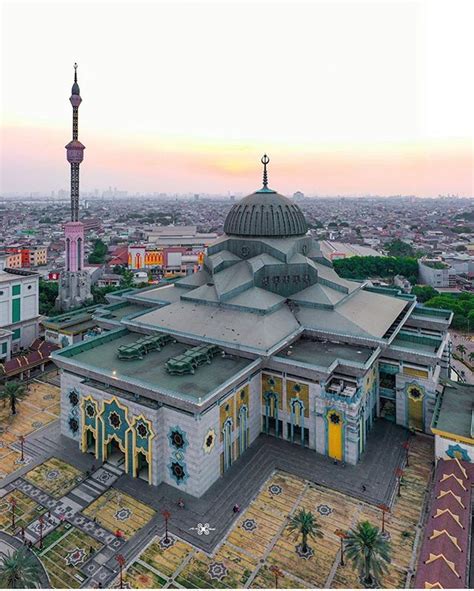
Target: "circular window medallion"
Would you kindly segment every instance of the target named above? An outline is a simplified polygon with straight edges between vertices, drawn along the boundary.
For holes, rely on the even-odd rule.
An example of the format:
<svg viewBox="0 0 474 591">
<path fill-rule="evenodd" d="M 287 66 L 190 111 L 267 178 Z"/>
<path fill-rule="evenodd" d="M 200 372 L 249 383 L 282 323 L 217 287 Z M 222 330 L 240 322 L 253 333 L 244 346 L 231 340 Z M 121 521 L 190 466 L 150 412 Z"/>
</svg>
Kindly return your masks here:
<svg viewBox="0 0 474 591">
<path fill-rule="evenodd" d="M 171 467 L 171 472 L 173 476 L 177 482 L 178 483 L 182 482 L 185 479 L 186 475 L 185 469 L 183 465 L 182 465 L 178 462 L 172 462 Z"/>
<path fill-rule="evenodd" d="M 244 245 L 241 249 L 241 254 L 243 257 L 247 257 L 250 253 L 250 251 L 249 247 Z"/>
<path fill-rule="evenodd" d="M 86 405 L 85 411 L 87 416 L 91 418 L 95 416 L 95 409 L 94 405 L 89 403 L 89 404 Z"/>
<path fill-rule="evenodd" d="M 184 433 L 177 427 L 170 431 L 169 435 L 169 439 L 170 443 L 174 448 L 178 449 L 185 449 L 187 445 L 187 441 Z"/>
<path fill-rule="evenodd" d="M 69 427 L 72 432 L 75 433 L 77 432 L 79 428 L 79 424 L 77 419 L 72 417 L 72 418 L 69 419 Z"/>
<path fill-rule="evenodd" d="M 417 401 L 421 400 L 423 398 L 423 394 L 420 388 L 416 387 L 411 387 L 408 392 L 409 396 L 412 400 Z"/>
<path fill-rule="evenodd" d="M 332 413 L 329 415 L 329 419 L 332 424 L 336 425 L 340 424 L 341 418 L 340 420 L 340 416 L 336 413 Z"/>
<path fill-rule="evenodd" d="M 115 412 L 111 412 L 109 416 L 109 422 L 111 426 L 115 429 L 119 428 L 121 424 L 121 420 L 119 415 Z"/>
<path fill-rule="evenodd" d="M 206 453 L 210 453 L 214 447 L 215 441 L 215 431 L 212 429 L 210 429 L 205 436 L 203 448 L 205 452 Z"/>
<path fill-rule="evenodd" d="M 142 423 L 139 423 L 137 427 L 137 432 L 140 437 L 145 438 L 148 436 L 148 430 L 146 426 Z"/>
<path fill-rule="evenodd" d="M 69 394 L 69 399 L 70 403 L 72 406 L 76 406 L 78 404 L 79 400 L 79 398 L 77 392 L 74 390 L 72 390 Z"/>
<path fill-rule="evenodd" d="M 295 384 L 293 388 L 294 391 L 298 393 L 301 391 L 301 386 L 299 384 Z"/>
</svg>

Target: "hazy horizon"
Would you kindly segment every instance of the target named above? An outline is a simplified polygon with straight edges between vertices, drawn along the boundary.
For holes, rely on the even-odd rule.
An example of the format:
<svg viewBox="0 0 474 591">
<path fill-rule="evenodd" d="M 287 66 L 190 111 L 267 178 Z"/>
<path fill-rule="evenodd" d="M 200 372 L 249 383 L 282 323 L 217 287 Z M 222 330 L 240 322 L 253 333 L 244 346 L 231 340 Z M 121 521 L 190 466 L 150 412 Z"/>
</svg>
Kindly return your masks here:
<svg viewBox="0 0 474 591">
<path fill-rule="evenodd" d="M 441 194 L 473 195 L 472 82 L 469 72 L 471 4 L 460 0 L 448 4 L 434 0 L 371 2 L 330 0 L 307 3 L 132 3 L 2 3 L 1 193 L 50 193 L 69 186 L 69 172 L 64 147 L 71 138 L 72 109 L 69 100 L 75 60 L 79 63 L 78 76 L 83 102 L 79 110 L 79 139 L 87 146 L 81 170 L 81 191 L 105 190 L 110 186 L 134 193 L 172 193 L 247 194 L 261 187 L 261 154 L 270 154 L 269 185 L 288 196 L 299 190 L 308 195 L 411 195 L 436 197 Z"/>
</svg>

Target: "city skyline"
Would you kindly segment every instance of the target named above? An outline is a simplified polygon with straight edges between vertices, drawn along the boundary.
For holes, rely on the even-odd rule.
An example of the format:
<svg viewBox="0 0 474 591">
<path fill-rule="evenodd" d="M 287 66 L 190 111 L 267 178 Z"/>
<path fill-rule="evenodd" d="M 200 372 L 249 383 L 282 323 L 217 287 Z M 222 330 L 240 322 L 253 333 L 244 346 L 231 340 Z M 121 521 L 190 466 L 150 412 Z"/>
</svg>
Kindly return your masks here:
<svg viewBox="0 0 474 591">
<path fill-rule="evenodd" d="M 333 195 L 396 194 L 472 196 L 472 144 L 470 136 L 470 91 L 463 79 L 467 21 L 461 17 L 465 2 L 456 2 L 457 10 L 446 11 L 438 2 L 380 2 L 376 4 L 355 1 L 277 5 L 267 2 L 256 4 L 142 4 L 137 17 L 136 4 L 31 4 L 29 21 L 23 20 L 22 5 L 3 5 L 2 173 L 0 181 L 2 193 L 49 192 L 68 185 L 63 150 L 71 132 L 67 108 L 74 61 L 78 61 L 81 92 L 81 131 L 86 150 L 81 175 L 81 192 L 114 185 L 130 192 L 248 194 L 260 184 L 260 157 L 265 150 L 271 157 L 269 185 L 288 195 L 299 189 L 308 194 Z M 78 42 L 77 47 L 68 42 L 68 22 L 74 9 Z M 437 43 L 438 25 L 444 24 L 443 44 Z M 19 46 L 16 36 L 21 25 L 24 42 Z M 114 27 L 106 26 L 112 10 Z"/>
</svg>

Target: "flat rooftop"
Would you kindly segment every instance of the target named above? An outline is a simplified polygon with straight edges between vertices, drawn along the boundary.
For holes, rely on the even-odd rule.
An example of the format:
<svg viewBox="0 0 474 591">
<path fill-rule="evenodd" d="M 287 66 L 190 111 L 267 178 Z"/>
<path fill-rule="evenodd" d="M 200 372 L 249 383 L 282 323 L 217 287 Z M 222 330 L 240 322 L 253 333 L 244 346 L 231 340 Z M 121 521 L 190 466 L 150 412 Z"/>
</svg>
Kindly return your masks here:
<svg viewBox="0 0 474 591">
<path fill-rule="evenodd" d="M 337 360 L 341 362 L 357 363 L 363 365 L 369 360 L 375 350 L 367 347 L 342 344 L 302 338 L 278 353 L 275 357 L 279 357 L 321 367 L 328 368 Z"/>
<path fill-rule="evenodd" d="M 150 309 L 145 307 L 137 304 L 128 303 L 119 307 L 116 304 L 113 306 L 117 306 L 115 309 L 108 308 L 106 313 L 97 318 L 103 318 L 116 320 L 120 320 L 125 317 L 139 312 L 146 312 Z"/>
<path fill-rule="evenodd" d="M 392 342 L 391 346 L 402 348 L 407 350 L 429 355 L 436 355 L 437 352 L 442 342 L 441 340 L 434 337 L 420 336 L 400 331 Z"/>
<path fill-rule="evenodd" d="M 182 375 L 169 375 L 164 364 L 171 358 L 182 354 L 192 347 L 179 343 L 171 343 L 163 347 L 162 351 L 153 351 L 143 356 L 143 359 L 129 360 L 119 359 L 117 353 L 118 347 L 131 344 L 145 335 L 121 329 L 67 348 L 57 353 L 57 357 L 72 360 L 109 377 L 114 377 L 124 382 L 129 380 L 146 388 L 166 394 L 176 395 L 195 402 L 208 396 L 226 382 L 252 364 L 252 360 L 231 356 L 223 358 L 219 355 L 213 358 L 211 364 L 205 364 L 197 368 L 194 374 Z"/>
<path fill-rule="evenodd" d="M 449 381 L 440 394 L 434 412 L 432 423 L 432 428 L 454 435 L 470 439 L 474 441 L 474 435 L 473 431 L 474 425 L 473 417 L 474 407 L 474 385 Z"/>
</svg>

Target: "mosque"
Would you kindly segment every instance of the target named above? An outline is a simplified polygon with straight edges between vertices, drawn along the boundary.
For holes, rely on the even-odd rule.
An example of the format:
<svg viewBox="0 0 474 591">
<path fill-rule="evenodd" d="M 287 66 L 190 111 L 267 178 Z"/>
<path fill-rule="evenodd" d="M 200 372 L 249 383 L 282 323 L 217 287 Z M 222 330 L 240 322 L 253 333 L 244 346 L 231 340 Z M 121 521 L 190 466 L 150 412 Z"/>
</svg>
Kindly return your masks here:
<svg viewBox="0 0 474 591">
<path fill-rule="evenodd" d="M 449 353 L 447 332 L 452 312 L 423 307 L 411 296 L 394 289 L 385 289 L 339 277 L 308 233 L 307 221 L 297 204 L 268 187 L 267 156 L 263 156 L 263 188 L 235 203 L 226 218 L 223 234 L 209 247 L 201 270 L 173 283 L 111 294 L 110 303 L 95 314 L 104 332 L 99 336 L 54 352 L 52 357 L 61 370 L 61 433 L 75 440 L 80 449 L 122 467 L 125 472 L 155 485 L 165 482 L 199 498 L 240 457 L 262 432 L 314 450 L 342 462 L 356 464 L 363 454 L 375 419 L 379 417 L 419 431 L 429 431 L 440 378 L 448 378 Z"/>
</svg>

